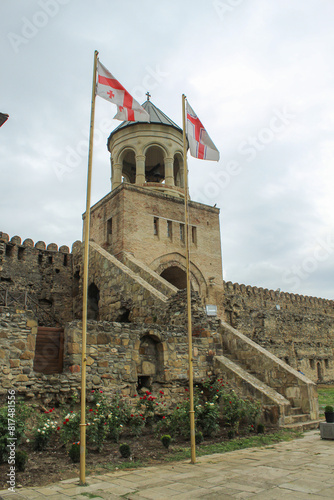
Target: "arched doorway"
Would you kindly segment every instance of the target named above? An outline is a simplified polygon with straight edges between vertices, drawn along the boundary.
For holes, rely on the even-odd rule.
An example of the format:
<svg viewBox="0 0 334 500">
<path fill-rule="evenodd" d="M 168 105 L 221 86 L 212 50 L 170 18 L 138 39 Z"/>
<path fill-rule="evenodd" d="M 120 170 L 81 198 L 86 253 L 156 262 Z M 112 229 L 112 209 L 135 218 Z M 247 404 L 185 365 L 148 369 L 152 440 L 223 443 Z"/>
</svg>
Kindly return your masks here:
<svg viewBox="0 0 334 500">
<path fill-rule="evenodd" d="M 171 266 L 163 271 L 160 276 L 179 289 L 184 289 L 187 287 L 186 276 L 186 272 L 182 269 L 176 266 Z"/>
</svg>

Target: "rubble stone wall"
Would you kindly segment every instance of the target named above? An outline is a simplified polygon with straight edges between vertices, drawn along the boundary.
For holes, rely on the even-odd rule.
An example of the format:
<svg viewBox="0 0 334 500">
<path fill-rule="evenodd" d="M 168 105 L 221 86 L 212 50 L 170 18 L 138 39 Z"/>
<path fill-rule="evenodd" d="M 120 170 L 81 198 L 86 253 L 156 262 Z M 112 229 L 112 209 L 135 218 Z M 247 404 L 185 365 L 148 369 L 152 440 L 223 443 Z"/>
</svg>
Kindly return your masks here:
<svg viewBox="0 0 334 500">
<path fill-rule="evenodd" d="M 300 371 L 313 381 L 319 383 L 333 383 L 334 379 L 334 301 L 286 293 L 227 282 L 225 286 L 225 294 L 224 298 L 226 319 L 229 324 L 271 352 L 294 368 Z"/>
</svg>

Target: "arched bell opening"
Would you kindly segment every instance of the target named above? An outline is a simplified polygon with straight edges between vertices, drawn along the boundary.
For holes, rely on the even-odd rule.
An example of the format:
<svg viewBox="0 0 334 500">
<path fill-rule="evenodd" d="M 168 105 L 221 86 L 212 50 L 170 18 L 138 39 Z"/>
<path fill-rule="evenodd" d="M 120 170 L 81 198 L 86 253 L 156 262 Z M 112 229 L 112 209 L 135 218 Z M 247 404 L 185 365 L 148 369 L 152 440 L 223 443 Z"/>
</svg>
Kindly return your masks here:
<svg viewBox="0 0 334 500">
<path fill-rule="evenodd" d="M 152 146 L 147 149 L 145 156 L 145 181 L 148 182 L 160 183 L 164 183 L 165 179 L 164 153 L 163 149 L 157 146 Z"/>
<path fill-rule="evenodd" d="M 136 161 L 135 154 L 133 150 L 126 150 L 123 155 L 122 164 L 122 182 L 127 182 L 133 184 L 135 184 L 136 176 Z"/>
</svg>

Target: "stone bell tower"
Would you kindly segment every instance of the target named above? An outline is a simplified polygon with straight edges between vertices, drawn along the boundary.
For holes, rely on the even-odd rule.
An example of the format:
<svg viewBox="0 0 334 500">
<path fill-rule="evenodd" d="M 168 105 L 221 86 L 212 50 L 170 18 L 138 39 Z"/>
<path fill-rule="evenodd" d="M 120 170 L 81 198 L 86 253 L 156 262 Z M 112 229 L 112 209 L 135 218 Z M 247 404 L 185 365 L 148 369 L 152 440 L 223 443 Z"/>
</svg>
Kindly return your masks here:
<svg viewBox="0 0 334 500">
<path fill-rule="evenodd" d="M 90 238 L 121 261 L 123 253 L 128 253 L 180 290 L 186 286 L 185 238 L 183 152 L 183 142 L 182 129 L 151 102 L 148 95 L 147 101 L 143 105 L 150 117 L 150 123 L 136 122 L 122 122 L 110 135 L 107 143 L 111 158 L 111 174 L 112 191 L 92 207 Z M 198 291 L 207 304 L 217 304 L 223 288 L 219 217 L 219 209 L 189 200 L 190 242 L 190 267 L 192 288 Z"/>
</svg>

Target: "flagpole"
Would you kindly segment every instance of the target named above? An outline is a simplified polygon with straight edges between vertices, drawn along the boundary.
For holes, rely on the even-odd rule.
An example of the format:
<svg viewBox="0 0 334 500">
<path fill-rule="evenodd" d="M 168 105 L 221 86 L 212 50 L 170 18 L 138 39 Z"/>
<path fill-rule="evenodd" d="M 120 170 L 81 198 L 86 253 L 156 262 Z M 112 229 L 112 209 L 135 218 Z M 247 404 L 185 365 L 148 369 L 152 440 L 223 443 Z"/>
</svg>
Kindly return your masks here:
<svg viewBox="0 0 334 500">
<path fill-rule="evenodd" d="M 89 246 L 90 216 L 91 192 L 92 165 L 94 129 L 95 109 L 96 81 L 96 76 L 98 52 L 95 49 L 94 56 L 93 77 L 91 107 L 90 129 L 88 163 L 87 186 L 86 206 L 84 230 L 84 260 L 83 264 L 84 268 L 83 285 L 83 302 L 82 325 L 82 351 L 81 374 L 81 412 L 80 435 L 80 484 L 84 485 L 86 481 L 86 393 L 86 365 L 87 359 L 86 348 L 87 326 L 88 281 Z"/>
<path fill-rule="evenodd" d="M 185 221 L 185 231 L 186 253 L 186 270 L 187 292 L 188 331 L 188 337 L 189 381 L 189 391 L 190 409 L 189 413 L 190 419 L 191 456 L 191 463 L 195 464 L 196 460 L 195 433 L 194 400 L 193 377 L 193 364 L 192 341 L 192 329 L 191 306 L 191 293 L 190 270 L 190 260 L 189 237 L 189 224 L 188 201 L 188 179 L 187 156 L 186 133 L 186 120 L 185 103 L 186 97 L 183 93 L 182 98 L 182 107 L 183 129 L 183 148 L 184 170 L 184 177 Z"/>
</svg>

